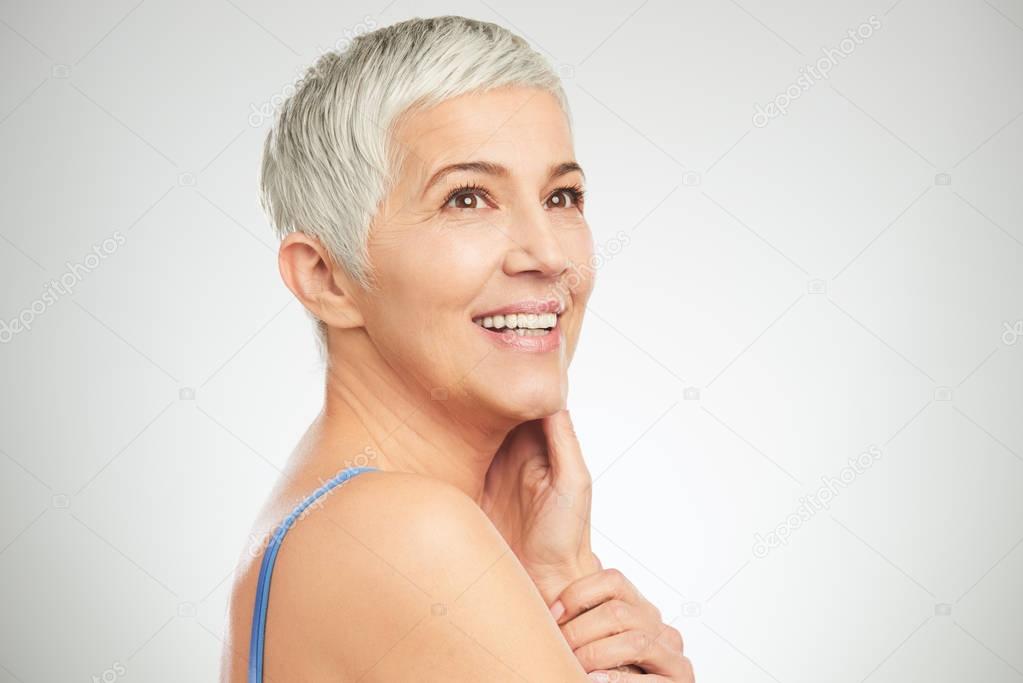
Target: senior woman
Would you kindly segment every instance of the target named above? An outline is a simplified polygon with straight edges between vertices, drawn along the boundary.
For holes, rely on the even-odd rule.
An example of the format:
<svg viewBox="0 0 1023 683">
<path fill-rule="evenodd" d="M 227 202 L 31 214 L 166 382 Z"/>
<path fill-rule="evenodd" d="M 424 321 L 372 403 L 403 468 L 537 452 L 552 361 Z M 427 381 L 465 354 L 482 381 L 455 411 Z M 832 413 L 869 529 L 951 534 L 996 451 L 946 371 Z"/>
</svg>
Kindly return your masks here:
<svg viewBox="0 0 1023 683">
<path fill-rule="evenodd" d="M 590 479 L 566 409 L 567 375 L 592 287 L 592 237 L 583 212 L 585 174 L 575 159 L 568 106 L 556 73 L 521 38 L 494 24 L 453 16 L 404 21 L 356 38 L 345 52 L 323 54 L 283 106 L 263 152 L 262 201 L 280 238 L 279 267 L 283 280 L 314 320 L 327 367 L 323 408 L 298 445 L 253 529 L 261 547 L 244 555 L 236 573 L 223 658 L 223 680 L 419 682 L 693 681 L 679 634 L 619 571 L 603 568 L 589 545 Z"/>
</svg>

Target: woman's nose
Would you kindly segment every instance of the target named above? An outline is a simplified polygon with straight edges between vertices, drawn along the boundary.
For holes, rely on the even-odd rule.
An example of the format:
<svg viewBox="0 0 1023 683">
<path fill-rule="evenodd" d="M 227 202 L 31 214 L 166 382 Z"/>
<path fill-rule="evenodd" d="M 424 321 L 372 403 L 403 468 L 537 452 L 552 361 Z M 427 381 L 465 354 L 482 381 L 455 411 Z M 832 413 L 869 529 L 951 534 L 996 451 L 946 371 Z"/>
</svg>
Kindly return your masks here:
<svg viewBox="0 0 1023 683">
<path fill-rule="evenodd" d="M 549 217 L 541 207 L 515 212 L 515 224 L 506 230 L 511 242 L 505 261 L 505 273 L 511 275 L 526 272 L 536 272 L 547 277 L 557 277 L 568 269 L 569 261 Z"/>
</svg>

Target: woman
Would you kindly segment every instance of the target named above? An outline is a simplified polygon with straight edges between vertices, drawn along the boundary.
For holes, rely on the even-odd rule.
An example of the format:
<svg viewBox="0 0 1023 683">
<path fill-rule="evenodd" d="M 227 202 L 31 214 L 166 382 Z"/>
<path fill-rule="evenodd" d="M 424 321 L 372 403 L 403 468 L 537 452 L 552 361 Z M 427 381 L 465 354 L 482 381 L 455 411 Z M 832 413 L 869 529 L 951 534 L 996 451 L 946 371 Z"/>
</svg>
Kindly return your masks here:
<svg viewBox="0 0 1023 683">
<path fill-rule="evenodd" d="M 555 73 L 523 40 L 494 24 L 449 16 L 407 21 L 358 37 L 344 54 L 328 53 L 319 59 L 284 106 L 265 146 L 262 179 L 263 203 L 280 235 L 279 266 L 284 282 L 314 318 L 327 369 L 324 407 L 300 442 L 255 526 L 265 544 L 244 558 L 236 577 L 224 657 L 225 680 L 314 681 L 693 681 L 679 635 L 617 570 L 604 570 L 589 546 L 590 480 L 565 407 L 568 370 L 593 284 L 592 273 L 575 265 L 588 262 L 594 246 L 583 212 L 584 173 L 575 160 L 567 103 Z"/>
</svg>

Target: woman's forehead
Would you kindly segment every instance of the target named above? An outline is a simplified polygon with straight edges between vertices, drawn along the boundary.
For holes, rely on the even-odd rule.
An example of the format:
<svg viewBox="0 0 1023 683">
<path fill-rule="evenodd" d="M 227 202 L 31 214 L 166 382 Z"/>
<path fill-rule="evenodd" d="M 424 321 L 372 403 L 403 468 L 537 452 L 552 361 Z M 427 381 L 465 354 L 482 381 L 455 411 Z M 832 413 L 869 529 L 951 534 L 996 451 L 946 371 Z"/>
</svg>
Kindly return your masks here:
<svg viewBox="0 0 1023 683">
<path fill-rule="evenodd" d="M 544 146 L 572 144 L 567 118 L 555 97 L 546 91 L 526 88 L 499 88 L 482 93 L 471 93 L 447 100 L 433 107 L 419 111 L 405 119 L 396 134 L 402 144 L 409 146 L 425 159 L 453 151 L 465 156 L 473 149 L 486 147 L 493 150 L 493 154 L 526 151 L 525 142 Z"/>
</svg>

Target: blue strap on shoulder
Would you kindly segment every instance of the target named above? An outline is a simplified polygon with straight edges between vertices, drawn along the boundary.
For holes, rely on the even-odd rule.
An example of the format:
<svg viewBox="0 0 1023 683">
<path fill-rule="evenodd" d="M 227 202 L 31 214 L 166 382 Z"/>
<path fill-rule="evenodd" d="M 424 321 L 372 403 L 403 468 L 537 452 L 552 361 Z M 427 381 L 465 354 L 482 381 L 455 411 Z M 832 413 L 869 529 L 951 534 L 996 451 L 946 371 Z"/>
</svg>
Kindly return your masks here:
<svg viewBox="0 0 1023 683">
<path fill-rule="evenodd" d="M 248 669 L 248 683 L 262 683 L 263 673 L 263 660 L 266 620 L 272 571 L 283 537 L 304 511 L 325 493 L 356 475 L 368 471 L 378 470 L 378 468 L 369 466 L 347 468 L 325 483 L 306 498 L 287 516 L 274 532 L 263 556 L 258 579 L 252 623 Z"/>
</svg>

